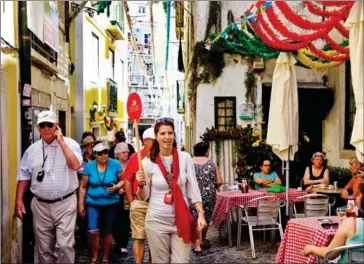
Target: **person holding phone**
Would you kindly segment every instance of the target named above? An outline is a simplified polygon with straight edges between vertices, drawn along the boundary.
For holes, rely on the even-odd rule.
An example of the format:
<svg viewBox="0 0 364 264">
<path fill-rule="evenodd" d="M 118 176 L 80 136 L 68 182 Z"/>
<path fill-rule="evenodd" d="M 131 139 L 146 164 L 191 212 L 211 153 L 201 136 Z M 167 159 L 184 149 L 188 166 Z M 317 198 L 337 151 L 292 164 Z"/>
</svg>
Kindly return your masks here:
<svg viewBox="0 0 364 264">
<path fill-rule="evenodd" d="M 22 220 L 25 214 L 27 213 L 23 202 L 24 194 L 30 184 L 30 190 L 34 196 L 31 202 L 31 210 L 33 214 L 33 225 L 38 263 L 75 263 L 75 252 L 73 246 L 75 242 L 74 234 L 76 221 L 77 209 L 77 202 L 76 191 L 79 184 L 77 176 L 77 172 L 82 164 L 82 156 L 80 147 L 78 143 L 72 139 L 64 136 L 58 124 L 58 118 L 54 111 L 44 111 L 38 114 L 37 127 L 42 138 L 30 146 L 23 155 L 17 175 L 17 190 L 15 208 L 15 215 Z"/>
<path fill-rule="evenodd" d="M 83 218 L 87 213 L 88 231 L 92 254 L 90 262 L 95 264 L 98 260 L 99 246 L 100 230 L 103 234 L 103 248 L 102 263 L 108 263 L 111 245 L 113 240 L 113 225 L 116 212 L 118 208 L 118 203 L 120 198 L 119 191 L 124 185 L 122 178 L 122 168 L 118 160 L 108 158 L 109 149 L 107 143 L 102 141 L 96 141 L 93 149 L 96 160 L 87 163 L 84 168 L 83 175 L 79 191 L 79 198 L 78 209 L 79 213 Z"/>
<path fill-rule="evenodd" d="M 169 118 L 161 118 L 156 121 L 154 128 L 155 138 L 150 157 L 143 159 L 142 164 L 145 171 L 139 170 L 136 175 L 136 178 L 139 183 L 137 192 L 140 198 L 144 200 L 149 195 L 149 204 L 145 223 L 145 227 L 148 241 L 151 252 L 153 263 L 189 263 L 191 251 L 191 243 L 195 243 L 199 236 L 199 232 L 207 227 L 203 207 L 202 200 L 198 184 L 196 178 L 194 165 L 190 155 L 186 152 L 182 152 L 177 150 L 175 142 L 175 129 L 173 119 Z M 189 209 L 189 198 L 197 211 L 198 216 L 196 222 Z"/>
</svg>

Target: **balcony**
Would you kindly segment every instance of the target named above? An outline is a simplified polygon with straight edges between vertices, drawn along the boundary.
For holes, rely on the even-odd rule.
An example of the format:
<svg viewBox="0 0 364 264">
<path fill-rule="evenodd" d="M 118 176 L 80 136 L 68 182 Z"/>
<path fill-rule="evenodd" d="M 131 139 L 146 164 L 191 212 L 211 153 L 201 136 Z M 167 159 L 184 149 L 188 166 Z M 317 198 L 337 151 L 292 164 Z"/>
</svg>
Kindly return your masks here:
<svg viewBox="0 0 364 264">
<path fill-rule="evenodd" d="M 148 83 L 146 77 L 145 79 L 144 75 L 133 75 L 129 77 L 132 87 L 133 86 L 148 87 Z"/>
<path fill-rule="evenodd" d="M 118 40 L 125 40 L 124 33 L 124 26 L 125 22 L 124 21 L 124 10 L 123 5 L 121 1 L 113 1 L 110 10 L 110 23 L 111 24 L 106 27 L 106 31 L 111 35 L 113 39 Z"/>
</svg>

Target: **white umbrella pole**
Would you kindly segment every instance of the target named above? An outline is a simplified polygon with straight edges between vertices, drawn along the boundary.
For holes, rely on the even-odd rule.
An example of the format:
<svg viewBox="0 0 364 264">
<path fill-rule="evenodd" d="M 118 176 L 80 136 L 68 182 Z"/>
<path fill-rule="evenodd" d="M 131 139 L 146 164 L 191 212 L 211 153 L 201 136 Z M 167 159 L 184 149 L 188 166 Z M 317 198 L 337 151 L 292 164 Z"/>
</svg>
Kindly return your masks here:
<svg viewBox="0 0 364 264">
<path fill-rule="evenodd" d="M 287 162 L 286 160 L 287 165 L 286 163 L 286 216 L 289 216 L 289 165 L 290 167 L 289 162 L 289 158 Z"/>
</svg>

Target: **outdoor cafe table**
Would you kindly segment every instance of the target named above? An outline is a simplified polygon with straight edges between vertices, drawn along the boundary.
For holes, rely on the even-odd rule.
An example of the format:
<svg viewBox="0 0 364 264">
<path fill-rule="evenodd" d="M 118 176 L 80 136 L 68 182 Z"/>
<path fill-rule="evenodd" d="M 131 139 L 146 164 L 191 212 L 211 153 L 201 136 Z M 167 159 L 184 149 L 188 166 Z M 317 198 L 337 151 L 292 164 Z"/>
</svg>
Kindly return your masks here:
<svg viewBox="0 0 364 264">
<path fill-rule="evenodd" d="M 279 193 L 269 193 L 265 190 L 259 191 L 255 190 L 251 190 L 247 193 L 243 193 L 239 190 L 240 191 L 229 191 L 217 192 L 216 197 L 215 207 L 212 216 L 212 221 L 214 226 L 217 227 L 227 218 L 227 213 L 231 211 L 234 208 L 240 205 L 245 206 L 250 200 L 268 195 L 279 196 L 277 197 L 285 198 L 285 192 Z M 297 191 L 297 189 L 291 188 L 289 190 L 289 203 L 292 204 L 300 196 L 308 194 L 304 191 Z"/>
<path fill-rule="evenodd" d="M 288 223 L 286 227 L 284 235 L 282 240 L 275 260 L 277 264 L 290 263 L 315 263 L 316 256 L 312 255 L 308 256 L 304 256 L 302 252 L 306 245 L 313 245 L 321 247 L 328 246 L 336 232 L 336 229 L 330 229 L 326 230 L 322 228 L 319 219 L 331 219 L 335 223 L 339 222 L 339 216 L 326 216 L 324 217 L 315 217 L 301 218 L 291 219 Z"/>
<path fill-rule="evenodd" d="M 310 190 L 311 193 L 318 193 L 330 195 L 330 194 L 337 195 L 342 193 L 343 189 L 344 188 L 331 189 L 325 188 L 321 188 L 315 187 Z"/>
</svg>

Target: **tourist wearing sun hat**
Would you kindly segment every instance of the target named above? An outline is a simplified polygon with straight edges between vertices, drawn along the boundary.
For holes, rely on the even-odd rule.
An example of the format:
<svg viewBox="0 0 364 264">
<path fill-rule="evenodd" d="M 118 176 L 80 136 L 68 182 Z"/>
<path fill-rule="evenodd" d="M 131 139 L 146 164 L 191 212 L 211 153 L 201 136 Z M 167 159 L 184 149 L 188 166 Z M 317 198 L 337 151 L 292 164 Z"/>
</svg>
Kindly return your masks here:
<svg viewBox="0 0 364 264">
<path fill-rule="evenodd" d="M 113 225 L 117 207 L 120 197 L 118 192 L 124 183 L 122 180 L 122 168 L 118 160 L 108 158 L 109 149 L 108 144 L 103 141 L 96 141 L 93 149 L 96 159 L 87 163 L 84 168 L 82 180 L 79 191 L 79 201 L 78 206 L 79 214 L 83 217 L 87 214 L 88 229 L 92 253 L 90 263 L 96 263 L 98 259 L 100 231 L 103 233 L 103 249 L 102 262 L 108 262 L 109 258 L 110 250 L 113 239 Z"/>
<path fill-rule="evenodd" d="M 62 131 L 58 125 L 58 119 L 56 113 L 50 110 L 38 113 L 37 127 L 42 139 L 34 143 L 25 151 L 20 164 L 17 175 L 17 190 L 15 210 L 15 215 L 22 220 L 26 212 L 23 200 L 24 194 L 30 184 L 30 189 L 34 196 L 31 202 L 31 208 L 33 215 L 33 226 L 38 262 L 41 263 L 75 263 L 75 252 L 73 246 L 75 242 L 74 236 L 77 208 L 77 198 L 75 194 L 79 184 L 77 177 L 77 171 L 82 163 L 82 156 L 79 144 L 71 138 L 64 137 Z M 54 254 L 54 249 L 57 245 L 57 254 Z"/>
</svg>

